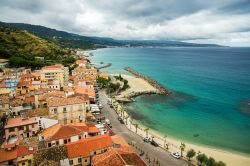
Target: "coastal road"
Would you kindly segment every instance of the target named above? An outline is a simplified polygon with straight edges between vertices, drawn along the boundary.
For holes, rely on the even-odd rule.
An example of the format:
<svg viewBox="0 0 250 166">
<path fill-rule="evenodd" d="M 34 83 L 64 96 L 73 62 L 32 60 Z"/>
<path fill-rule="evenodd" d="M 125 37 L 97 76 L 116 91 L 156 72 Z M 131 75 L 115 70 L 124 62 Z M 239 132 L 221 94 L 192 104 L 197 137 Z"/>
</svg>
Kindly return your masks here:
<svg viewBox="0 0 250 166">
<path fill-rule="evenodd" d="M 151 159 L 151 163 L 149 164 L 145 158 L 144 156 L 144 160 L 150 165 L 153 165 L 152 160 L 156 159 L 159 161 L 161 166 L 186 166 L 189 164 L 185 161 L 180 159 L 176 159 L 171 156 L 169 152 L 167 152 L 161 148 L 152 146 L 150 143 L 145 143 L 141 137 L 135 133 L 129 130 L 125 125 L 120 123 L 117 119 L 118 115 L 116 113 L 114 109 L 110 108 L 111 107 L 107 104 L 108 98 L 108 97 L 104 91 L 103 90 L 99 92 L 100 98 L 100 102 L 103 106 L 102 113 L 103 116 L 110 120 L 114 133 L 120 135 L 129 143 L 133 142 L 136 146 L 141 148 L 146 154 L 147 152 L 150 159 Z M 158 164 L 154 163 L 155 166 Z M 138 152 L 137 150 L 134 151 Z"/>
</svg>

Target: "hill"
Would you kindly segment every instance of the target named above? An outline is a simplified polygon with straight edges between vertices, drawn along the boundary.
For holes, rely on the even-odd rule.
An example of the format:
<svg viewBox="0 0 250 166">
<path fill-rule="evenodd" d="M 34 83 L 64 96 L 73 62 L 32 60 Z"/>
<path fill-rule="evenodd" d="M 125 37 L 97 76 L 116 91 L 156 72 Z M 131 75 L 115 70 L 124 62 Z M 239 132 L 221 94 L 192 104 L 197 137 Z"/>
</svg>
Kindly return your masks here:
<svg viewBox="0 0 250 166">
<path fill-rule="evenodd" d="M 18 28 L 20 28 L 26 30 L 35 34 L 39 36 L 58 43 L 59 44 L 63 47 L 70 48 L 71 48 L 94 49 L 102 47 L 118 46 L 125 47 L 123 46 L 134 47 L 174 47 L 217 47 L 220 45 L 210 44 L 203 44 L 189 43 L 177 41 L 155 40 L 118 40 L 110 38 L 100 37 L 96 37 L 84 36 L 57 30 L 38 25 L 34 25 L 21 23 L 7 23 Z"/>
<path fill-rule="evenodd" d="M 0 53 L 1 57 L 9 58 L 15 56 L 43 56 L 48 59 L 56 59 L 60 58 L 60 56 L 65 54 L 66 53 L 64 49 L 63 49 L 58 45 L 54 43 L 41 38 L 35 35 L 24 30 L 17 29 L 4 23 L 0 23 Z"/>
</svg>

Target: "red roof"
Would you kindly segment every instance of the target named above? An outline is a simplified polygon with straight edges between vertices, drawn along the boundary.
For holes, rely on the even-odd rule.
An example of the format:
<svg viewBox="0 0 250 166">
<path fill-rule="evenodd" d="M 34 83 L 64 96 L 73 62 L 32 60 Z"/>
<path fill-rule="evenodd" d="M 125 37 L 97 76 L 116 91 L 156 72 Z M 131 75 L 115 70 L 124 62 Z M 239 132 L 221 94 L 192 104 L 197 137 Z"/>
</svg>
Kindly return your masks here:
<svg viewBox="0 0 250 166">
<path fill-rule="evenodd" d="M 8 119 L 7 124 L 6 123 L 5 128 L 9 128 L 12 127 L 25 125 L 37 123 L 36 119 L 35 117 L 29 118 L 15 117 L 17 118 L 12 118 Z"/>
<path fill-rule="evenodd" d="M 100 135 L 102 136 L 98 136 L 85 139 L 79 140 L 80 141 L 70 143 L 66 145 L 67 149 L 68 157 L 71 158 L 79 157 L 80 156 L 85 157 L 90 156 L 90 154 L 91 152 L 106 148 L 108 148 L 112 146 L 112 141 L 110 136 L 108 135 Z"/>
<path fill-rule="evenodd" d="M 56 140 L 59 139 L 64 138 L 68 138 L 74 135 L 80 135 L 84 132 L 91 133 L 98 133 L 99 131 L 99 129 L 94 126 L 96 125 L 81 123 L 72 123 L 74 124 L 63 125 L 57 124 L 50 127 L 46 129 L 41 133 L 38 135 L 42 136 L 46 139 Z"/>
<path fill-rule="evenodd" d="M 2 148 L 0 148 L 0 163 L 7 161 L 14 160 L 16 157 L 17 159 L 17 149 L 16 149 L 9 151 Z"/>
<path fill-rule="evenodd" d="M 23 101 L 28 102 L 35 102 L 35 97 L 33 96 L 29 97 L 25 97 L 25 100 Z"/>
<path fill-rule="evenodd" d="M 17 149 L 17 157 L 28 155 L 33 154 L 37 151 L 37 149 L 33 147 L 29 146 L 18 146 Z"/>
<path fill-rule="evenodd" d="M 10 60 L 6 59 L 0 59 L 0 63 L 4 62 L 8 62 Z"/>
</svg>

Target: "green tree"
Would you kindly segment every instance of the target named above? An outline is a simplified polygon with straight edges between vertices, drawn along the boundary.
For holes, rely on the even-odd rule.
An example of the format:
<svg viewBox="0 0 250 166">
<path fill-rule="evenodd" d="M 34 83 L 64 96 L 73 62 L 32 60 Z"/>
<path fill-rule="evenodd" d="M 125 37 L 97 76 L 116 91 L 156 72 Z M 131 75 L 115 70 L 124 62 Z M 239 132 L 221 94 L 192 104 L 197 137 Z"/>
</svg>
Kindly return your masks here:
<svg viewBox="0 0 250 166">
<path fill-rule="evenodd" d="M 181 156 L 183 156 L 183 151 L 185 150 L 186 146 L 184 143 L 181 143 L 180 147 L 181 151 Z"/>
<path fill-rule="evenodd" d="M 139 128 L 139 124 L 137 123 L 135 124 L 136 132 L 137 134 L 137 129 Z"/>
<path fill-rule="evenodd" d="M 218 162 L 217 163 L 216 161 L 215 166 L 226 166 L 226 164 L 224 162 L 220 161 Z"/>
<path fill-rule="evenodd" d="M 198 162 L 198 165 L 201 165 L 207 161 L 207 156 L 204 154 L 198 154 L 196 158 Z"/>
<path fill-rule="evenodd" d="M 144 130 L 146 133 L 146 137 L 148 137 L 148 134 L 149 128 L 145 128 Z"/>
<path fill-rule="evenodd" d="M 215 162 L 214 158 L 210 157 L 205 161 L 205 165 L 208 166 L 215 166 L 216 162 Z"/>
<path fill-rule="evenodd" d="M 195 153 L 194 149 L 190 149 L 189 151 L 188 149 L 186 156 L 190 162 L 191 158 L 192 158 L 196 155 L 196 151 Z"/>
</svg>

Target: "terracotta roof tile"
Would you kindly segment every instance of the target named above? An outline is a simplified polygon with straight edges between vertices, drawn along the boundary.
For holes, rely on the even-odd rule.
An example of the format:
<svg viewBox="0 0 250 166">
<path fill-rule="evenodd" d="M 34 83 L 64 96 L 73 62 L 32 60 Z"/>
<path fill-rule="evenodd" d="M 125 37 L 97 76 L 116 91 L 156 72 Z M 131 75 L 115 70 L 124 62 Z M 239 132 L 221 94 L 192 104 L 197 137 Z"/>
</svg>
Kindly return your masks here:
<svg viewBox="0 0 250 166">
<path fill-rule="evenodd" d="M 146 166 L 146 164 L 136 153 L 129 151 L 124 150 L 119 148 L 111 148 L 106 152 L 102 154 L 97 155 L 92 158 L 93 165 L 98 166 L 108 166 L 112 165 L 119 166 L 133 165 L 140 166 Z"/>
<path fill-rule="evenodd" d="M 2 148 L 0 148 L 0 163 L 3 162 L 15 159 L 16 157 L 17 159 L 17 149 L 16 149 L 9 151 L 6 150 Z"/>
<path fill-rule="evenodd" d="M 7 125 L 6 123 L 5 128 L 8 128 L 18 126 L 32 124 L 37 123 L 36 118 L 36 117 L 29 118 L 25 119 L 21 117 L 17 117 L 15 118 L 11 118 L 7 120 Z"/>
<path fill-rule="evenodd" d="M 50 107 L 54 107 L 68 105 L 79 104 L 84 103 L 87 101 L 82 98 L 77 96 L 75 97 L 67 97 L 69 98 L 55 97 L 47 98 L 48 106 Z"/>
<path fill-rule="evenodd" d="M 36 153 L 37 149 L 33 147 L 29 146 L 18 146 L 17 149 L 17 157 L 23 156 Z"/>
<path fill-rule="evenodd" d="M 108 135 L 100 135 L 102 136 L 90 137 L 92 138 L 83 139 L 79 141 L 70 143 L 66 145 L 67 149 L 68 157 L 71 158 L 79 157 L 80 156 L 85 157 L 89 156 L 91 152 L 102 149 L 111 147 L 112 145 L 112 141 L 110 136 Z"/>
<path fill-rule="evenodd" d="M 63 125 L 57 124 L 50 127 L 46 129 L 38 135 L 41 136 L 43 136 L 45 140 L 56 140 L 62 138 L 66 138 L 70 137 L 74 135 L 79 135 L 83 133 L 83 132 L 92 133 L 98 133 L 99 131 L 99 129 L 94 126 L 88 124 L 82 123 L 72 123 L 74 124 Z"/>
</svg>

